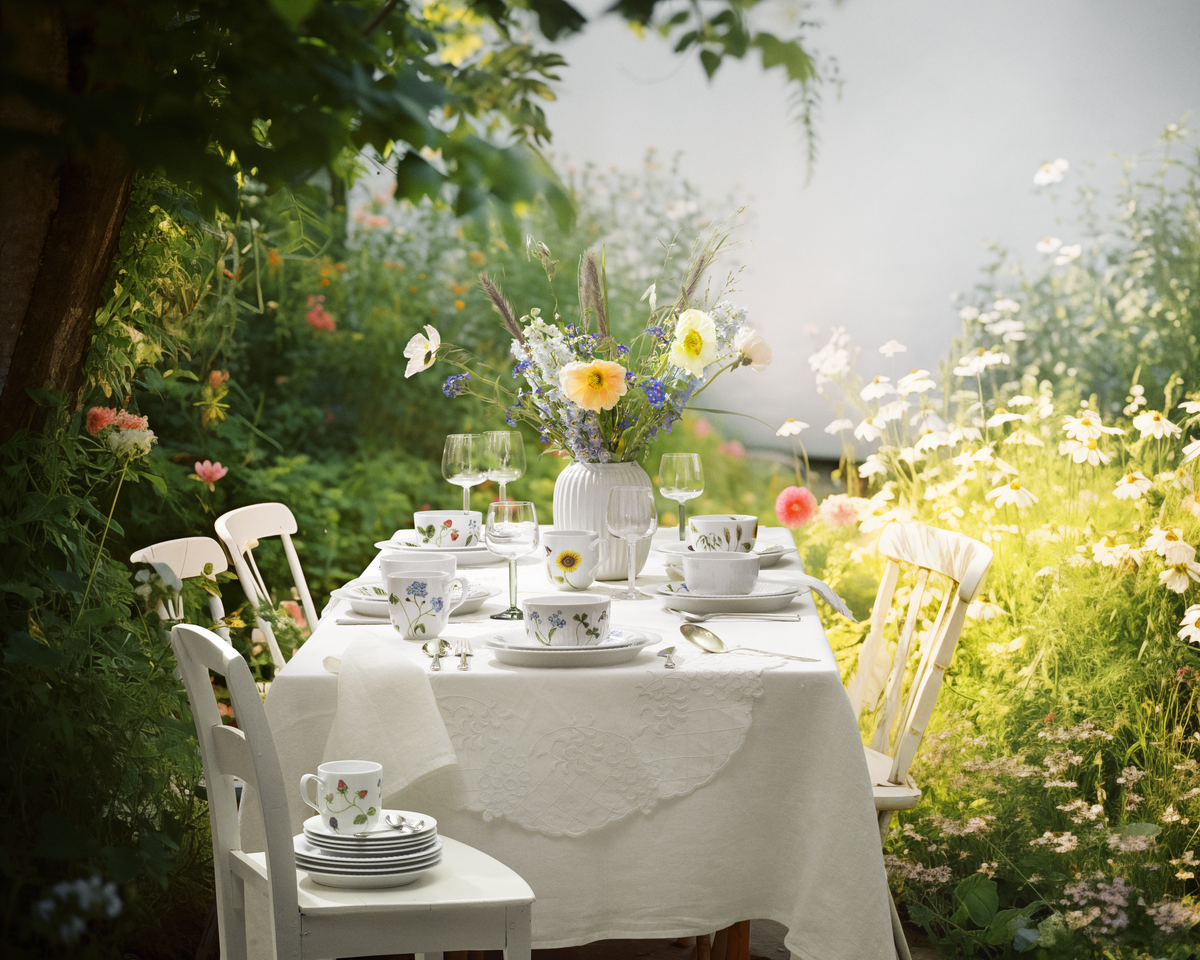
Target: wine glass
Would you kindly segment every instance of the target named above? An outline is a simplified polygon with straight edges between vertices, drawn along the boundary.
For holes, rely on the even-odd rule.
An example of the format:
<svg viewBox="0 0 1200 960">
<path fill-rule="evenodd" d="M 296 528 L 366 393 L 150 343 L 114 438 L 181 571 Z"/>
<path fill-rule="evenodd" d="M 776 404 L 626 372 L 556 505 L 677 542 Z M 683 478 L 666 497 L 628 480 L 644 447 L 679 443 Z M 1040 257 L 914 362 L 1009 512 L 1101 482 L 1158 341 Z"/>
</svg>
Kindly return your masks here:
<svg viewBox="0 0 1200 960">
<path fill-rule="evenodd" d="M 516 431 L 490 431 L 483 434 L 484 464 L 487 479 L 499 483 L 499 501 L 506 501 L 506 483 L 523 477 L 526 469 L 526 457 L 521 433 Z"/>
<path fill-rule="evenodd" d="M 637 541 L 653 535 L 658 524 L 653 488 L 640 486 L 618 486 L 611 489 L 606 510 L 606 526 L 611 535 L 627 541 L 629 554 L 627 592 L 613 596 L 617 600 L 643 600 L 648 598 L 634 590 L 637 561 Z"/>
<path fill-rule="evenodd" d="M 659 488 L 662 495 L 679 503 L 679 539 L 684 541 L 686 528 L 685 507 L 686 501 L 698 497 L 703 493 L 704 485 L 703 473 L 699 455 L 694 453 L 667 453 L 662 456 L 659 473 Z"/>
<path fill-rule="evenodd" d="M 492 552 L 507 559 L 509 571 L 509 589 L 510 607 L 500 613 L 492 615 L 492 619 L 505 620 L 522 620 L 524 615 L 517 605 L 517 558 L 533 553 L 539 546 L 539 530 L 535 506 L 532 502 L 516 501 L 500 501 L 489 504 L 484 534 L 486 546 Z"/>
<path fill-rule="evenodd" d="M 482 461 L 482 438 L 480 434 L 452 434 L 447 436 L 444 447 L 442 462 L 442 472 L 445 479 L 452 483 L 463 487 L 463 512 L 470 511 L 469 493 L 470 487 L 481 482 L 485 477 Z"/>
</svg>

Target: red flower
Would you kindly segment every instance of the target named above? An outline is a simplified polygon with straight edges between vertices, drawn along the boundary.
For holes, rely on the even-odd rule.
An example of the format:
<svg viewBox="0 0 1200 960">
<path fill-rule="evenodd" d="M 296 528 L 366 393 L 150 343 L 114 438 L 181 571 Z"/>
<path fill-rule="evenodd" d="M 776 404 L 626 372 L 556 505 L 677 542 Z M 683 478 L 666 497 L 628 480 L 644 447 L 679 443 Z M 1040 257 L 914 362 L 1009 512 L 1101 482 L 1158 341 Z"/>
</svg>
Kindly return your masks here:
<svg viewBox="0 0 1200 960">
<path fill-rule="evenodd" d="M 780 493 L 776 501 L 775 508 L 777 517 L 784 526 L 794 530 L 810 522 L 817 512 L 818 507 L 816 497 L 806 488 L 793 486 L 789 486 Z"/>
<path fill-rule="evenodd" d="M 338 792 L 343 793 L 348 792 L 348 786 L 343 780 L 339 779 L 337 786 Z"/>
<path fill-rule="evenodd" d="M 369 791 L 364 789 L 359 791 L 358 790 L 358 794 L 361 799 L 365 799 Z"/>
<path fill-rule="evenodd" d="M 1048 724 L 1052 722 L 1054 718 L 1055 714 L 1051 711 L 1045 718 L 1043 722 L 1044 724 Z"/>
<path fill-rule="evenodd" d="M 88 411 L 86 422 L 86 429 L 89 434 L 95 435 L 115 423 L 117 418 L 117 412 L 114 408 L 100 407 L 95 407 Z"/>
<path fill-rule="evenodd" d="M 139 416 L 123 410 L 116 415 L 115 422 L 118 428 L 122 430 L 141 429 L 146 429 L 148 426 L 148 419 L 143 416 Z"/>
</svg>

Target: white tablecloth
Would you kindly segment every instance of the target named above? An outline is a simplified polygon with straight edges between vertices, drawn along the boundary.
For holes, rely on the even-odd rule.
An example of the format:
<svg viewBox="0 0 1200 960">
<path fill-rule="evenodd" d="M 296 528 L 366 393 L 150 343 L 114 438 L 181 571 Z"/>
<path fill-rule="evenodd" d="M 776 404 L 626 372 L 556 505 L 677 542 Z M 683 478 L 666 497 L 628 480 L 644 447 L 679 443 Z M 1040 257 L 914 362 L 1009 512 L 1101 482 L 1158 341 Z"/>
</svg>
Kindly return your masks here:
<svg viewBox="0 0 1200 960">
<path fill-rule="evenodd" d="M 625 665 L 593 669 L 537 670 L 494 663 L 481 639 L 498 625 L 486 616 L 501 609 L 508 590 L 478 613 L 451 620 L 446 636 L 475 636 L 471 670 L 460 673 L 449 659 L 430 679 L 460 763 L 385 799 L 386 806 L 418 810 L 437 817 L 440 832 L 492 854 L 521 874 L 534 890 L 533 933 L 535 948 L 570 946 L 601 939 L 687 936 L 747 919 L 772 919 L 788 926 L 787 946 L 805 960 L 894 958 L 887 889 L 869 779 L 854 718 L 813 601 L 807 594 L 791 606 L 807 615 L 798 623 L 715 620 L 708 624 L 728 642 L 816 657 L 815 664 L 747 656 L 707 656 L 689 645 L 678 633 L 678 619 L 652 600 L 614 603 L 612 621 L 660 633 L 665 638 Z M 287 784 L 316 769 L 337 709 L 338 678 L 323 667 L 324 658 L 339 656 L 357 630 L 392 630 L 335 625 L 339 605 L 330 605 L 316 631 L 274 682 L 266 704 Z M 518 585 L 523 595 L 552 593 L 541 563 L 521 565 Z M 261 849 L 261 827 L 250 804 L 243 815 L 243 842 L 247 850 Z M 505 566 L 460 569 L 474 582 L 506 584 Z M 652 553 L 639 584 L 666 581 L 661 554 Z M 784 580 L 801 569 L 795 557 L 761 573 L 764 579 Z M 290 790 L 293 832 L 312 813 Z M 674 642 L 679 669 L 670 672 L 653 652 Z M 428 664 L 419 647 L 391 633 L 413 658 Z M 622 584 L 596 584 L 591 592 L 614 594 Z M 763 528 L 761 538 L 788 537 L 787 531 Z M 655 536 L 678 539 L 674 528 Z M 261 942 L 252 955 L 269 956 Z M 403 734 L 378 729 L 379 738 Z"/>
</svg>

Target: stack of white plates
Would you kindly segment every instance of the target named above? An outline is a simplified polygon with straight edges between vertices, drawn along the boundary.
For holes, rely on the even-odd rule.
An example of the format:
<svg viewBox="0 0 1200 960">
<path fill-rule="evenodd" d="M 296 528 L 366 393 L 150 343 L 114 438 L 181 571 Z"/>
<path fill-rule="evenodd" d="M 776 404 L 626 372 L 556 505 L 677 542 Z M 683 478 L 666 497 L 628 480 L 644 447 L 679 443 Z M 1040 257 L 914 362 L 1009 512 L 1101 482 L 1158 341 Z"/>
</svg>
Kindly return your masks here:
<svg viewBox="0 0 1200 960">
<path fill-rule="evenodd" d="M 403 818 L 417 828 L 400 830 L 387 826 L 382 819 L 374 829 L 361 836 L 346 833 L 332 834 L 326 830 L 320 817 L 313 817 L 304 822 L 304 833 L 293 838 L 297 866 L 305 871 L 314 882 L 331 887 L 356 888 L 379 888 L 401 886 L 412 882 L 441 861 L 442 844 L 437 835 L 436 821 L 428 816 L 407 811 L 383 810 L 382 814 Z"/>
<path fill-rule="evenodd" d="M 661 641 L 660 635 L 628 627 L 613 625 L 604 644 L 589 646 L 545 646 L 529 640 L 523 628 L 504 630 L 487 635 L 486 642 L 499 662 L 517 666 L 544 667 L 584 667 L 614 665 L 634 660 L 646 644 Z"/>
</svg>

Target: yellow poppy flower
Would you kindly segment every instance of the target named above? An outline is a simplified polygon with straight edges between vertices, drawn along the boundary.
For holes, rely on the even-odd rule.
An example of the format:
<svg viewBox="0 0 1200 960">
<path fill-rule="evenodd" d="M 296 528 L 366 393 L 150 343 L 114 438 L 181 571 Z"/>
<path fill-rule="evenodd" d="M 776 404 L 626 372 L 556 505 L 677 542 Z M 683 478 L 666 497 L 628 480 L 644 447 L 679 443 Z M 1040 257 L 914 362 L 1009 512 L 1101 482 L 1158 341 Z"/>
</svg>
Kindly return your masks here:
<svg viewBox="0 0 1200 960">
<path fill-rule="evenodd" d="M 701 376 L 706 366 L 716 358 L 717 350 L 715 324 L 709 315 L 699 310 L 689 309 L 681 314 L 676 323 L 673 340 L 669 355 L 669 362 L 673 365 L 687 370 L 695 376 Z"/>
<path fill-rule="evenodd" d="M 590 364 L 577 361 L 566 364 L 560 372 L 560 383 L 567 398 L 584 409 L 594 411 L 612 409 L 627 391 L 626 370 L 621 365 L 611 361 L 593 360 Z"/>
</svg>

